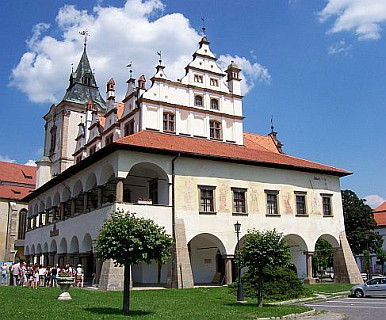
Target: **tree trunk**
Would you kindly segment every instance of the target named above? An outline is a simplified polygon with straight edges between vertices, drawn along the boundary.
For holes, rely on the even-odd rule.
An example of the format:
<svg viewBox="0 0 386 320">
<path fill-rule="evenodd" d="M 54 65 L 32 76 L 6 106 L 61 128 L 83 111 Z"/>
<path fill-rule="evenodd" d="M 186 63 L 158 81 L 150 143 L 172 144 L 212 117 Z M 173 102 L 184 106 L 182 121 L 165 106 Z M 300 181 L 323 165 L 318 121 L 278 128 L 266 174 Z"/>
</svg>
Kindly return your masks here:
<svg viewBox="0 0 386 320">
<path fill-rule="evenodd" d="M 262 293 L 263 289 L 263 277 L 262 273 L 259 274 L 258 287 L 258 299 L 257 306 L 259 307 L 263 307 L 263 297 Z"/>
<path fill-rule="evenodd" d="M 123 302 L 123 314 L 125 315 L 129 315 L 130 309 L 130 273 L 131 267 L 130 269 L 130 264 L 126 265 L 124 265 L 124 283 Z"/>
</svg>

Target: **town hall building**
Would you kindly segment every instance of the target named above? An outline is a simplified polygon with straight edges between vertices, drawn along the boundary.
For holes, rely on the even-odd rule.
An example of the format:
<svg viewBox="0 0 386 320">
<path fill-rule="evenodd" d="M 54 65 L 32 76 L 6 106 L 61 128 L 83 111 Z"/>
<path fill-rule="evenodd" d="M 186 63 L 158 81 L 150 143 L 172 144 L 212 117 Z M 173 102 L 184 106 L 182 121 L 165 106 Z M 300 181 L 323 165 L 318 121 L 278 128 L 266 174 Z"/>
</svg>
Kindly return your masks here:
<svg viewBox="0 0 386 320">
<path fill-rule="evenodd" d="M 298 158 L 285 154 L 274 130 L 265 136 L 243 131 L 243 99 L 240 86 L 240 69 L 232 60 L 225 71 L 218 66 L 207 37 L 203 35 L 183 78 L 176 81 L 166 78 L 161 59 L 149 84 L 143 74 L 136 80 L 131 75 L 127 82 L 127 91 L 121 103 L 116 101 L 114 79 L 109 79 L 106 88 L 106 101 L 100 94 L 86 53 L 86 43 L 77 69 L 71 73 L 68 87 L 62 102 L 52 106 L 45 116 L 44 156 L 37 162 L 36 190 L 24 199 L 28 204 L 28 230 L 25 237 L 25 255 L 29 261 L 60 265 L 81 263 L 85 266 L 86 278 L 106 290 L 122 289 L 123 270 L 111 261 L 99 262 L 94 246 L 94 242 L 104 221 L 116 210 L 134 212 L 140 217 L 150 218 L 165 228 L 176 242 L 168 265 L 142 264 L 132 267 L 133 284 L 167 284 L 173 287 L 186 288 L 205 283 L 231 283 L 235 278 L 234 260 L 237 243 L 234 225 L 238 221 L 241 225 L 241 246 L 248 229 L 270 230 L 275 229 L 283 233 L 291 250 L 293 263 L 300 278 L 312 284 L 312 258 L 317 239 L 326 239 L 334 247 L 334 268 L 336 281 L 356 283 L 362 281 L 345 234 L 339 178 L 349 175 L 348 171 Z"/>
</svg>

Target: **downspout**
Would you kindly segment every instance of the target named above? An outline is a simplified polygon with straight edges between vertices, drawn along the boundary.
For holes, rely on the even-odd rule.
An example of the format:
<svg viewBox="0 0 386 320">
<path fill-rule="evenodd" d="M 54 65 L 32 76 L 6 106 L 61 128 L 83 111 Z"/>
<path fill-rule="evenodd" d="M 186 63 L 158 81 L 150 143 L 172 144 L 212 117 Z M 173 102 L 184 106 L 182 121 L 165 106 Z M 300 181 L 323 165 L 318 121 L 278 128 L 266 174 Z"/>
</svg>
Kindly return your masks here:
<svg viewBox="0 0 386 320">
<path fill-rule="evenodd" d="M 181 155 L 179 152 L 172 160 L 172 233 L 173 245 L 172 260 L 172 264 L 171 287 L 174 288 L 178 288 L 177 270 L 176 251 L 176 237 L 175 226 L 176 222 L 175 205 L 175 162 Z"/>
</svg>

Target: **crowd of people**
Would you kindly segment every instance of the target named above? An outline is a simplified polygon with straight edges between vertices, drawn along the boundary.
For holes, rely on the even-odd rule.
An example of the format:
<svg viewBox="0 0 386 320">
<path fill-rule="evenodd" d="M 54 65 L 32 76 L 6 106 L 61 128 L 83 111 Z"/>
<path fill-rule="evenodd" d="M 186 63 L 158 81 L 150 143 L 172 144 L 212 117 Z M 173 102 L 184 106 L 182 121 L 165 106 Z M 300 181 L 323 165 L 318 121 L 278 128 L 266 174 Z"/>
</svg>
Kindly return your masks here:
<svg viewBox="0 0 386 320">
<path fill-rule="evenodd" d="M 57 278 L 63 276 L 70 276 L 74 277 L 74 286 L 83 287 L 84 279 L 84 272 L 81 264 L 78 264 L 77 269 L 68 264 L 63 268 L 60 268 L 59 265 L 45 267 L 38 264 L 29 264 L 22 262 L 17 262 L 8 267 L 4 262 L 1 268 L 1 285 L 4 286 L 8 285 L 13 286 L 27 286 L 36 289 L 39 287 L 57 287 Z"/>
</svg>

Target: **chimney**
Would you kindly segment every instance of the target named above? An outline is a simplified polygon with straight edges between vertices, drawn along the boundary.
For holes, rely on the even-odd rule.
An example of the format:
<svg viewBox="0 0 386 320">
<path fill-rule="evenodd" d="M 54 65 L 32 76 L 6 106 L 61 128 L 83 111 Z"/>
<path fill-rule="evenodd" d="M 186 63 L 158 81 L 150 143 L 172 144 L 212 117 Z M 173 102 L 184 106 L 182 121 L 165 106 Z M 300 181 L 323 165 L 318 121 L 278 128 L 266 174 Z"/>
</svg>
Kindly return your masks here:
<svg viewBox="0 0 386 320">
<path fill-rule="evenodd" d="M 228 87 L 230 91 L 234 94 L 239 95 L 241 95 L 241 87 L 240 83 L 241 79 L 240 80 L 239 74 L 241 70 L 234 62 L 235 61 L 231 61 L 231 63 L 228 67 L 226 71 L 227 77 Z"/>
</svg>

